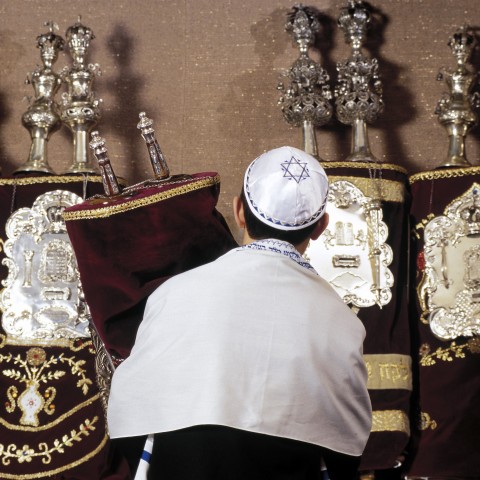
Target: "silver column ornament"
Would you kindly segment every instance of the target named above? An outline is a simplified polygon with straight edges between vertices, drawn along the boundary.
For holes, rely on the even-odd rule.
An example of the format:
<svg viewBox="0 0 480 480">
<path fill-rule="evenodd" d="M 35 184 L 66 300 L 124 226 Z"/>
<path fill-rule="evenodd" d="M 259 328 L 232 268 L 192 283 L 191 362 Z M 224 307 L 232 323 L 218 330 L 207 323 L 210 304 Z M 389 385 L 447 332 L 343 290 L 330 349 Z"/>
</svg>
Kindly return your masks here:
<svg viewBox="0 0 480 480">
<path fill-rule="evenodd" d="M 73 133 L 73 143 L 74 147 L 73 162 L 65 173 L 97 173 L 89 157 L 88 142 L 88 136 L 90 131 L 98 121 L 100 117 L 99 100 L 96 99 L 92 89 L 94 77 L 101 74 L 98 64 L 86 64 L 85 58 L 91 40 L 95 38 L 91 29 L 81 23 L 80 17 L 77 22 L 66 30 L 66 39 L 74 65 L 70 68 L 66 67 L 62 72 L 62 78 L 69 90 L 63 94 L 63 101 L 61 109 L 61 119 Z"/>
<path fill-rule="evenodd" d="M 121 194 L 121 188 L 117 178 L 113 170 L 106 146 L 105 140 L 99 136 L 99 131 L 94 131 L 91 135 L 90 147 L 94 153 L 98 163 L 106 196 L 115 196 Z"/>
<path fill-rule="evenodd" d="M 41 59 L 43 66 L 35 69 L 27 78 L 26 82 L 32 85 L 34 90 L 34 97 L 28 109 L 22 116 L 22 125 L 29 130 L 32 140 L 28 160 L 14 171 L 16 173 L 32 172 L 54 174 L 48 163 L 47 152 L 47 143 L 51 133 L 58 130 L 61 125 L 58 107 L 54 98 L 61 84 L 61 77 L 52 70 L 52 65 L 57 61 L 59 51 L 63 49 L 64 39 L 53 31 L 59 27 L 51 21 L 44 24 L 49 27 L 49 32 L 37 36 L 37 46 L 40 50 Z"/>
<path fill-rule="evenodd" d="M 364 2 L 351 0 L 346 7 L 342 8 L 338 20 L 338 25 L 343 30 L 347 44 L 352 46 L 352 54 L 346 61 L 337 63 L 338 83 L 334 90 L 336 114 L 340 122 L 352 126 L 352 146 L 348 161 L 379 162 L 370 150 L 367 128 L 367 123 L 372 123 L 383 110 L 382 87 L 378 71 L 378 62 L 375 58 L 369 59 L 362 54 L 362 46 L 365 40 L 368 26 L 371 20 L 371 13 Z"/>
<path fill-rule="evenodd" d="M 440 123 L 446 128 L 449 138 L 449 144 L 447 158 L 439 167 L 454 167 L 471 166 L 465 155 L 465 141 L 467 133 L 477 122 L 477 116 L 474 109 L 479 107 L 479 97 L 478 92 L 472 93 L 473 88 L 478 81 L 477 73 L 470 68 L 467 63 L 475 44 L 474 36 L 466 25 L 457 30 L 449 40 L 448 44 L 456 60 L 457 65 L 454 70 L 445 68 L 440 69 L 437 80 L 444 80 L 449 88 L 449 93 L 444 93 L 442 97 L 437 104 L 435 112 Z"/>
<path fill-rule="evenodd" d="M 155 132 L 153 128 L 153 120 L 147 117 L 145 112 L 140 112 L 139 115 L 140 120 L 136 127 L 139 129 L 148 149 L 150 159 L 154 174 L 155 180 L 164 180 L 170 177 L 169 167 L 157 141 L 155 136 Z"/>
<path fill-rule="evenodd" d="M 282 94 L 279 100 L 285 120 L 293 126 L 302 127 L 303 139 L 303 150 L 320 160 L 315 135 L 315 128 L 324 125 L 331 119 L 333 111 L 330 101 L 332 96 L 329 84 L 329 76 L 320 64 L 311 59 L 308 54 L 309 49 L 314 43 L 316 35 L 320 28 L 317 14 L 314 9 L 300 4 L 294 6 L 288 17 L 286 30 L 291 32 L 300 50 L 300 57 L 295 61 L 290 69 L 282 74 L 278 87 Z"/>
</svg>

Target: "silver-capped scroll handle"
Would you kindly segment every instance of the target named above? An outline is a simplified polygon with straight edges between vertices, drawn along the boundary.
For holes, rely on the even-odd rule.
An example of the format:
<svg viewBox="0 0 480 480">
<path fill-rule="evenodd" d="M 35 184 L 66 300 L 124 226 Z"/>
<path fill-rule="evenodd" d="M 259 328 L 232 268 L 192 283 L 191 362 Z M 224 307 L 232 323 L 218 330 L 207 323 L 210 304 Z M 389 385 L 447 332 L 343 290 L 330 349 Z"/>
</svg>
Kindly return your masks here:
<svg viewBox="0 0 480 480">
<path fill-rule="evenodd" d="M 153 121 L 146 116 L 145 112 L 141 112 L 139 115 L 140 121 L 137 125 L 137 127 L 141 132 L 143 139 L 144 139 L 148 149 L 151 163 L 154 171 L 155 180 L 163 180 L 170 177 L 169 169 L 165 158 L 155 137 L 155 133 L 153 127 Z"/>
<path fill-rule="evenodd" d="M 105 194 L 108 196 L 120 195 L 121 191 L 118 181 L 111 164 L 105 144 L 105 140 L 99 136 L 99 131 L 94 131 L 91 135 L 90 148 L 92 149 L 97 160 L 102 178 Z"/>
</svg>

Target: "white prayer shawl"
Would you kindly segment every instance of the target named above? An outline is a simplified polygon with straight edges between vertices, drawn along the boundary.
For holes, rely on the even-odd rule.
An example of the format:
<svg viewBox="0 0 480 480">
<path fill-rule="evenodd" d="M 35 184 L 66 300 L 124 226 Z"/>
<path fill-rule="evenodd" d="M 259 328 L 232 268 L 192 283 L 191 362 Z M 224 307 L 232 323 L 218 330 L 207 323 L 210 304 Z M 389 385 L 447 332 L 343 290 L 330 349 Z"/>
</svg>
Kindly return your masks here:
<svg viewBox="0 0 480 480">
<path fill-rule="evenodd" d="M 358 456 L 362 454 L 371 429 L 371 404 L 366 386 L 367 374 L 362 355 L 365 328 L 335 292 L 308 264 L 302 266 L 299 254 L 287 243 L 266 241 L 231 251 L 216 261 L 172 278 L 155 291 L 149 298 L 131 355 L 118 367 L 113 376 L 108 411 L 108 425 L 112 438 L 171 431 L 196 425 L 215 424 L 317 444 L 341 453 Z"/>
</svg>

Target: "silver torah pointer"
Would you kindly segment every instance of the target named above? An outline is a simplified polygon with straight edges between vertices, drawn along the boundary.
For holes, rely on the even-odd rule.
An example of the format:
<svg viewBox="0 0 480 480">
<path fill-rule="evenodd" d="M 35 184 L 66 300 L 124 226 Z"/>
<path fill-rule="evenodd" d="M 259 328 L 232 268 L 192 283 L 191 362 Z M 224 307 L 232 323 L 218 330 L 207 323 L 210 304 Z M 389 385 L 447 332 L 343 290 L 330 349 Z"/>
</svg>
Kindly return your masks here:
<svg viewBox="0 0 480 480">
<path fill-rule="evenodd" d="M 444 94 L 437 104 L 435 112 L 440 123 L 446 128 L 449 138 L 449 144 L 447 158 L 438 168 L 447 167 L 462 167 L 471 165 L 466 157 L 465 146 L 465 140 L 469 130 L 477 123 L 477 116 L 473 109 L 479 106 L 479 92 L 471 93 L 478 80 L 477 73 L 472 71 L 467 64 L 469 58 L 475 45 L 474 35 L 470 33 L 466 25 L 457 30 L 449 40 L 448 44 L 457 62 L 456 70 L 441 68 L 436 80 L 444 80 L 448 85 L 450 92 Z"/>
<path fill-rule="evenodd" d="M 315 128 L 324 125 L 331 119 L 333 111 L 330 101 L 332 96 L 328 82 L 329 76 L 319 63 L 312 60 L 308 54 L 308 50 L 313 44 L 320 27 L 316 11 L 312 8 L 304 6 L 300 4 L 293 7 L 288 17 L 286 30 L 291 32 L 300 50 L 300 57 L 295 61 L 290 69 L 282 74 L 278 87 L 282 94 L 278 102 L 281 107 L 285 119 L 290 125 L 302 127 L 303 141 L 303 150 L 320 160 L 315 135 Z"/>
<path fill-rule="evenodd" d="M 338 83 L 334 90 L 336 113 L 338 120 L 345 124 L 352 125 L 352 146 L 347 161 L 364 162 L 380 162 L 371 152 L 368 138 L 367 123 L 373 122 L 383 110 L 382 87 L 378 71 L 378 63 L 376 59 L 369 59 L 361 53 L 361 49 L 366 37 L 368 25 L 371 21 L 371 14 L 365 3 L 357 0 L 350 0 L 347 7 L 342 8 L 338 20 L 339 27 L 343 30 L 347 44 L 352 46 L 352 54 L 346 61 L 337 63 Z"/>
<path fill-rule="evenodd" d="M 170 177 L 169 167 L 157 141 L 155 137 L 155 133 L 153 128 L 153 121 L 147 117 L 145 112 L 140 112 L 139 115 L 140 120 L 137 127 L 141 132 L 143 138 L 147 146 L 151 163 L 154 173 L 155 180 L 164 180 Z"/>
<path fill-rule="evenodd" d="M 79 19 L 75 24 L 67 29 L 66 38 L 69 49 L 73 59 L 73 65 L 71 69 L 65 68 L 62 72 L 62 78 L 69 90 L 62 95 L 63 99 L 61 110 L 61 118 L 63 122 L 72 131 L 74 151 L 72 163 L 65 173 L 72 174 L 98 173 L 88 156 L 88 134 L 100 118 L 99 100 L 96 99 L 92 88 L 95 75 L 100 75 L 99 65 L 85 64 L 85 58 L 91 39 L 95 38 L 91 29 L 83 25 Z"/>
<path fill-rule="evenodd" d="M 111 164 L 104 139 L 100 137 L 98 131 L 94 131 L 91 135 L 90 148 L 92 149 L 97 160 L 102 178 L 105 194 L 108 197 L 119 195 L 121 192 L 120 186 Z"/>
<path fill-rule="evenodd" d="M 22 125 L 29 130 L 32 139 L 28 160 L 13 173 L 40 173 L 55 174 L 48 162 L 47 153 L 47 143 L 51 133 L 57 131 L 61 125 L 58 107 L 54 98 L 61 84 L 61 77 L 52 70 L 52 66 L 57 60 L 59 51 L 63 49 L 64 41 L 62 37 L 54 33 L 54 29 L 59 27 L 51 21 L 44 24 L 49 27 L 49 32 L 37 36 L 37 46 L 40 50 L 40 54 L 43 66 L 33 71 L 26 81 L 34 87 L 34 100 L 22 117 Z"/>
</svg>

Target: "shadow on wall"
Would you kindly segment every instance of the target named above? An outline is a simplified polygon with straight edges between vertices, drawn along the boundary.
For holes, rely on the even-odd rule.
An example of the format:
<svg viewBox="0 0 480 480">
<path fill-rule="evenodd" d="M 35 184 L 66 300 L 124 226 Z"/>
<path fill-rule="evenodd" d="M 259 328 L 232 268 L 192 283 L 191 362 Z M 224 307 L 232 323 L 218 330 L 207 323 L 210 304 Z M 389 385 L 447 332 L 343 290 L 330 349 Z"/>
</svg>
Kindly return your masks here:
<svg viewBox="0 0 480 480">
<path fill-rule="evenodd" d="M 118 75 L 109 82 L 109 91 L 115 98 L 112 102 L 113 107 L 104 113 L 102 122 L 121 139 L 122 156 L 126 159 L 128 181 L 135 182 L 145 180 L 144 165 L 135 158 L 139 151 L 145 151 L 145 146 L 137 126 L 139 119 L 139 113 L 146 110 L 141 101 L 141 92 L 144 86 L 144 77 L 132 68 L 132 60 L 135 56 L 135 46 L 133 37 L 125 25 L 118 24 L 107 38 L 106 43 L 107 49 L 115 59 L 115 63 L 118 67 Z"/>
<path fill-rule="evenodd" d="M 251 57 L 251 67 L 245 72 L 237 76 L 230 82 L 226 95 L 221 99 L 218 109 L 218 123 L 220 134 L 229 144 L 232 151 L 242 151 L 243 158 L 252 159 L 264 149 L 268 149 L 277 145 L 274 136 L 281 134 L 272 130 L 271 125 L 278 122 L 277 116 L 281 116 L 281 111 L 277 104 L 279 96 L 276 87 L 278 83 L 278 73 L 275 69 L 275 60 L 285 52 L 287 48 L 291 44 L 289 36 L 285 31 L 288 9 L 277 9 L 267 16 L 253 24 L 250 29 L 251 34 L 254 41 L 254 52 L 257 57 Z M 265 138 L 264 132 L 271 132 L 271 138 Z M 283 138 L 282 143 L 288 143 L 290 140 Z"/>
<path fill-rule="evenodd" d="M 27 130 L 25 130 L 25 142 L 26 148 L 22 159 L 13 160 L 5 149 L 5 145 L 9 142 L 5 142 L 5 127 L 9 121 L 17 122 L 21 123 L 21 118 L 15 119 L 10 118 L 12 113 L 8 106 L 8 101 L 18 101 L 18 99 L 12 99 L 12 95 L 8 95 L 8 93 L 0 91 L 0 144 L 2 147 L 0 150 L 0 160 L 1 176 L 9 176 L 15 168 L 28 158 L 30 142 L 30 136 Z M 16 38 L 16 32 L 3 30 L 0 34 L 0 45 L 2 45 L 1 51 L 5 53 L 8 52 L 8 56 L 2 55 L 0 58 L 1 70 L 3 76 L 7 72 L 14 72 L 17 67 L 17 60 L 25 56 L 27 50 L 23 44 L 17 43 L 11 40 Z M 29 108 L 26 95 L 22 102 L 25 111 Z M 25 72 L 26 77 L 29 72 Z"/>
</svg>

